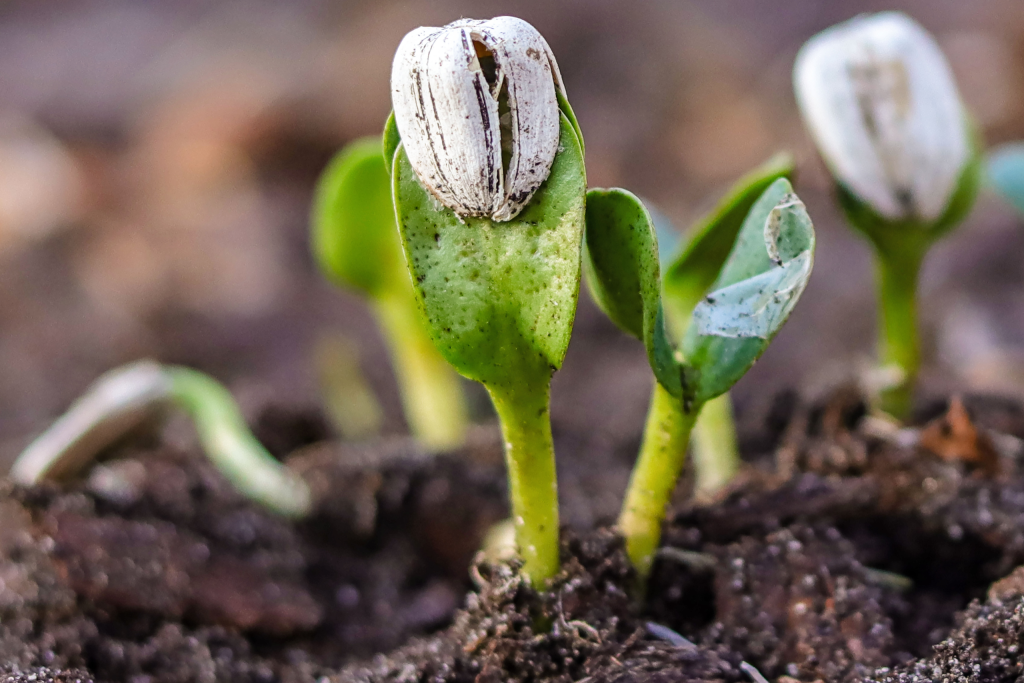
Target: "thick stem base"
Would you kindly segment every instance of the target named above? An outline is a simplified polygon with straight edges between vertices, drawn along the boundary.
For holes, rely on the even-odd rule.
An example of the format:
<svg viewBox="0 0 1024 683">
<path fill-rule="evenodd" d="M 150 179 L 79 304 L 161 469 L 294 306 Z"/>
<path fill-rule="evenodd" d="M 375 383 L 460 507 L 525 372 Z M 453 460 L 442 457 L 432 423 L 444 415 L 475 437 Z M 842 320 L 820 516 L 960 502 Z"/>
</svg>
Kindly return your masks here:
<svg viewBox="0 0 1024 683">
<path fill-rule="evenodd" d="M 627 552 L 634 566 L 642 577 L 646 577 L 650 570 L 654 554 L 659 544 L 664 514 L 684 464 L 689 436 L 700 409 L 698 405 L 689 413 L 683 411 L 681 401 L 670 394 L 659 384 L 655 383 L 639 456 L 631 476 L 624 505 L 617 525 L 626 540 Z"/>
<path fill-rule="evenodd" d="M 535 588 L 541 589 L 559 571 L 559 514 L 554 450 L 549 413 L 549 382 L 537 387 L 524 385 L 513 387 L 487 386 L 501 423 L 516 539 L 523 565 L 523 572 Z"/>
</svg>

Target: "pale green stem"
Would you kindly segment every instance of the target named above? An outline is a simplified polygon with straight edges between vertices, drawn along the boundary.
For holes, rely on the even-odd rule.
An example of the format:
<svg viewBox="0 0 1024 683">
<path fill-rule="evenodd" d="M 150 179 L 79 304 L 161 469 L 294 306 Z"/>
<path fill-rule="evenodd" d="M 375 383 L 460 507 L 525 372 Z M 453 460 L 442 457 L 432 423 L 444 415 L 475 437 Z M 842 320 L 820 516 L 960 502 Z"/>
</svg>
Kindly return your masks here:
<svg viewBox="0 0 1024 683">
<path fill-rule="evenodd" d="M 352 439 L 366 439 L 379 434 L 383 423 L 383 412 L 378 401 L 361 369 L 358 347 L 353 341 L 342 335 L 326 335 L 317 340 L 314 351 L 314 358 L 325 409 L 329 418 L 342 436 Z"/>
<path fill-rule="evenodd" d="M 705 494 L 713 494 L 729 483 L 739 470 L 740 460 L 731 400 L 727 393 L 705 403 L 696 422 L 692 437 L 693 442 L 697 492 Z"/>
<path fill-rule="evenodd" d="M 312 505 L 311 494 L 305 482 L 271 455 L 249 430 L 231 394 L 223 385 L 204 374 L 184 367 L 167 367 L 166 372 L 171 382 L 169 397 L 177 405 L 186 410 L 193 420 L 206 454 L 219 470 L 246 496 L 283 515 L 301 518 L 308 513 Z"/>
<path fill-rule="evenodd" d="M 669 502 L 684 464 L 690 434 L 701 407 L 696 405 L 688 412 L 684 412 L 681 400 L 673 396 L 659 384 L 655 383 L 639 456 L 632 472 L 618 526 L 626 542 L 627 553 L 641 577 L 646 577 L 649 572 L 654 554 L 660 542 L 662 523 Z"/>
<path fill-rule="evenodd" d="M 523 561 L 523 572 L 534 587 L 542 588 L 559 570 L 559 517 L 555 460 L 549 410 L 550 380 L 533 386 L 523 382 L 511 387 L 487 386 L 501 424 L 509 482 L 511 504 L 517 545 Z"/>
<path fill-rule="evenodd" d="M 464 442 L 468 421 L 465 398 L 458 376 L 440 354 L 427 333 L 420 314 L 411 300 L 401 297 L 381 297 L 374 302 L 374 309 L 391 351 L 406 417 L 412 432 L 423 445 L 432 450 L 449 450 L 461 446 Z"/>
<path fill-rule="evenodd" d="M 882 390 L 880 407 L 886 412 L 903 421 L 909 416 L 912 406 L 913 392 L 921 360 L 920 341 L 917 314 L 917 283 L 924 250 L 909 249 L 898 252 L 876 252 L 877 276 L 879 295 L 879 349 L 880 359 L 884 367 L 897 367 L 901 375 L 898 384 Z"/>
</svg>

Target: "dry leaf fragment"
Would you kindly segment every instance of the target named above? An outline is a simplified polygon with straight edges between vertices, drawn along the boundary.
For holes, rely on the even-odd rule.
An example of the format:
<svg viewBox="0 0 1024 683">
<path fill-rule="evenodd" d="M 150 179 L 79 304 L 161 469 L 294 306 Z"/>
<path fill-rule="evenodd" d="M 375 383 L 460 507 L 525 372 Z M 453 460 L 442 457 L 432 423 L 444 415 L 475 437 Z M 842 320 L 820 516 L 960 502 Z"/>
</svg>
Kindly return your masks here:
<svg viewBox="0 0 1024 683">
<path fill-rule="evenodd" d="M 960 397 L 953 397 L 945 415 L 932 421 L 922 430 L 919 442 L 921 446 L 948 461 L 959 461 L 974 465 L 987 474 L 992 475 L 997 473 L 999 463 L 997 453 L 989 437 L 978 429 L 974 424 Z"/>
</svg>

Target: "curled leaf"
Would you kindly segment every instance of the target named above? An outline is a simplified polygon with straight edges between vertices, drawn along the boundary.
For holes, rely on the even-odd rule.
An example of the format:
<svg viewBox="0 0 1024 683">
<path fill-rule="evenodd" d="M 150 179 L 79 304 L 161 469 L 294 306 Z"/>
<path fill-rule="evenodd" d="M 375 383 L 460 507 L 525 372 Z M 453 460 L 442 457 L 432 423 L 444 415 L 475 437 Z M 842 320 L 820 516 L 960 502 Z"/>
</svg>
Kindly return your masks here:
<svg viewBox="0 0 1024 683">
<path fill-rule="evenodd" d="M 778 268 L 716 291 L 697 306 L 692 317 L 699 335 L 739 338 L 748 337 L 766 339 L 784 322 L 805 287 L 812 265 L 812 257 L 807 251 L 786 263 L 780 264 Z"/>
<path fill-rule="evenodd" d="M 708 292 L 715 282 L 731 250 L 745 219 L 755 202 L 774 181 L 781 177 L 791 177 L 794 171 L 794 163 L 790 154 L 779 153 L 737 181 L 717 206 L 690 231 L 688 240 L 682 250 L 665 265 L 663 277 L 664 306 L 668 312 L 674 339 L 681 339 L 695 306 Z"/>
<path fill-rule="evenodd" d="M 589 288 L 596 303 L 617 326 L 644 342 L 650 364 L 660 384 L 674 396 L 681 396 L 681 368 L 666 330 L 662 301 L 658 243 L 655 226 L 650 213 L 640 200 L 629 191 L 616 189 L 592 189 L 587 193 L 584 271 Z"/>
<path fill-rule="evenodd" d="M 697 370 L 696 400 L 701 402 L 709 400 L 723 393 L 739 380 L 762 353 L 789 316 L 805 287 L 813 265 L 814 234 L 812 224 L 804 206 L 785 179 L 777 179 L 757 200 L 744 222 L 731 252 L 710 293 L 694 309 L 693 320 L 683 340 L 683 355 Z"/>
</svg>

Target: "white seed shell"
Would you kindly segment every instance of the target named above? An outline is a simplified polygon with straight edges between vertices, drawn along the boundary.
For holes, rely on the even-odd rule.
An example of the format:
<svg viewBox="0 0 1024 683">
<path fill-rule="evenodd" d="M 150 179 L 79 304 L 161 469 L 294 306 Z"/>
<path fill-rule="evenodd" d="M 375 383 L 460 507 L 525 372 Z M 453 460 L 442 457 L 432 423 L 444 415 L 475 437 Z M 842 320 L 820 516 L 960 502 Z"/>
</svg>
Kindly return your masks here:
<svg viewBox="0 0 1024 683">
<path fill-rule="evenodd" d="M 804 118 L 823 157 L 838 181 L 885 218 L 935 220 L 943 214 L 970 154 L 964 110 L 949 66 L 933 37 L 911 18 L 897 11 L 855 18 L 814 36 L 799 52 L 794 69 L 795 92 Z"/>
<path fill-rule="evenodd" d="M 512 17 L 498 17 L 487 21 L 461 20 L 442 28 L 421 27 L 406 35 L 395 54 L 392 75 L 392 93 L 396 124 L 411 165 L 424 186 L 443 204 L 463 216 L 486 216 L 505 222 L 518 214 L 549 174 L 559 144 L 559 109 L 555 87 L 564 91 L 557 65 L 546 41 L 528 22 Z M 499 97 L 502 88 L 507 87 L 511 154 L 507 172 L 503 171 Z M 495 83 L 489 84 L 481 66 L 474 43 L 480 44 L 493 55 L 496 68 Z"/>
<path fill-rule="evenodd" d="M 31 485 L 48 478 L 58 479 L 71 476 L 92 462 L 98 453 L 142 423 L 158 414 L 168 399 L 172 381 L 155 361 L 143 360 L 121 367 L 102 375 L 70 409 L 26 448 L 13 464 L 10 475 L 13 480 L 23 485 Z"/>
</svg>

